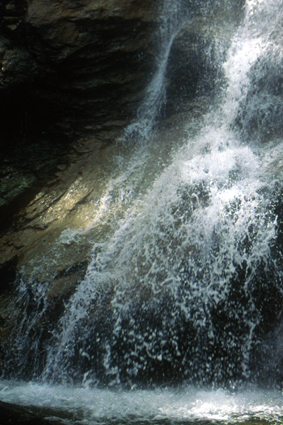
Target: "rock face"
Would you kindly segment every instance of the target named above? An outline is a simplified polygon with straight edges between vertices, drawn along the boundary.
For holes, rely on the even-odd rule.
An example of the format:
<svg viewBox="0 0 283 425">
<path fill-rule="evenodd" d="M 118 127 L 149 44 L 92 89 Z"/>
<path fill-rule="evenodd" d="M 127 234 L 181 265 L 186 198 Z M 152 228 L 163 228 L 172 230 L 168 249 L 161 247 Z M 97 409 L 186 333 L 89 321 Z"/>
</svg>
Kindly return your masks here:
<svg viewBox="0 0 283 425">
<path fill-rule="evenodd" d="M 30 409 L 26 409 L 25 407 L 16 406 L 8 403 L 0 402 L 1 414 L 1 419 L 3 423 L 15 423 L 19 425 L 46 425 L 60 423 L 56 421 L 51 420 L 51 421 L 47 420 L 39 413 L 30 413 Z"/>
<path fill-rule="evenodd" d="M 65 157 L 70 141 L 76 141 L 78 133 L 106 130 L 123 125 L 135 114 L 136 106 L 146 85 L 154 61 L 153 46 L 158 8 L 156 3 L 145 0 L 137 2 L 129 1 L 77 1 L 71 3 L 67 1 L 7 1 L 1 2 L 0 74 L 1 156 L 5 163 L 0 169 L 6 182 L 14 173 L 19 173 L 17 183 L 21 180 L 21 188 L 12 188 L 6 183 L 1 189 L 1 204 L 9 204 L 30 188 L 36 189 L 28 196 L 31 200 L 37 190 L 38 176 L 46 181 L 45 171 L 54 169 L 59 162 L 58 156 Z M 31 171 L 23 176 L 19 170 L 23 165 Z M 2 227 L 8 227 L 2 218 Z"/>
<path fill-rule="evenodd" d="M 71 225 L 69 213 L 78 216 L 77 208 L 83 207 L 92 191 L 93 181 L 97 180 L 103 171 L 99 164 L 106 155 L 105 147 L 110 146 L 125 125 L 134 117 L 138 103 L 142 97 L 155 63 L 155 36 L 158 25 L 159 7 L 156 1 L 142 0 L 96 0 L 58 1 L 40 0 L 14 1 L 3 0 L 0 6 L 0 109 L 1 120 L 0 137 L 1 142 L 0 159 L 0 249 L 1 335 L 5 338 L 13 326 L 16 308 L 13 298 L 15 288 L 12 284 L 21 266 L 30 262 L 34 255 L 42 262 L 42 251 L 47 252 L 65 226 Z M 55 266 L 55 273 L 51 277 L 48 270 L 34 279 L 44 281 L 56 278 L 53 295 L 62 299 L 62 288 L 66 297 L 76 282 L 82 279 L 86 266 L 88 243 L 82 242 L 79 253 L 65 254 L 63 264 Z M 97 182 L 97 193 L 101 188 Z"/>
<path fill-rule="evenodd" d="M 114 112 L 122 93 L 134 93 L 132 98 L 124 100 L 124 111 L 120 111 L 121 117 L 128 117 L 129 110 L 133 109 L 133 104 L 128 105 L 126 100 L 134 102 L 139 90 L 144 88 L 145 71 L 151 66 L 153 57 L 148 48 L 152 41 L 157 13 L 157 5 L 147 0 L 136 3 L 132 1 L 77 1 L 71 3 L 67 1 L 37 1 L 3 2 L 1 8 L 2 23 L 1 56 L 1 100 L 1 109 L 9 119 L 9 114 L 18 114 L 22 133 L 35 132 L 34 125 L 39 132 L 48 131 L 56 125 L 70 125 L 70 113 L 81 115 L 86 119 L 87 111 L 97 125 L 105 120 L 105 113 L 109 117 L 110 107 Z M 146 58 L 141 59 L 144 54 Z M 18 99 L 16 103 L 14 96 Z"/>
<path fill-rule="evenodd" d="M 111 132 L 118 130 L 134 116 L 137 104 L 142 96 L 154 63 L 154 36 L 157 24 L 158 8 L 156 3 L 146 0 L 138 1 L 53 1 L 36 0 L 32 1 L 1 1 L 0 12 L 1 19 L 0 62 L 1 165 L 0 226 L 3 235 L 14 221 L 12 217 L 24 206 L 28 204 L 46 183 L 52 187 L 69 166 L 91 150 L 82 146 L 82 135 L 95 134 L 94 146 L 99 148 L 111 142 Z M 76 178 L 73 170 L 71 180 L 57 188 L 55 197 L 59 197 Z M 11 257 L 6 246 L 1 252 L 1 264 Z"/>
</svg>

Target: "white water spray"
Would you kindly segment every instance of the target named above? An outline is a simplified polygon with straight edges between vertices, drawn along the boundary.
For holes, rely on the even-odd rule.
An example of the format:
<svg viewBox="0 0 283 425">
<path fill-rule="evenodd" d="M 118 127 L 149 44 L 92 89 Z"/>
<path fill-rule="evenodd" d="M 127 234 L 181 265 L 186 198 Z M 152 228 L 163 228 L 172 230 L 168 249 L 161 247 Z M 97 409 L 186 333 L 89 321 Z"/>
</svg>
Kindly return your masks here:
<svg viewBox="0 0 283 425">
<path fill-rule="evenodd" d="M 166 96 L 165 84 L 164 79 L 169 55 L 174 38 L 182 26 L 182 22 L 185 22 L 187 16 L 182 16 L 182 10 L 180 7 L 178 0 L 164 0 L 161 10 L 161 22 L 158 36 L 158 45 L 160 49 L 158 53 L 157 71 L 154 75 L 147 89 L 147 93 L 138 110 L 136 121 L 126 128 L 124 136 L 124 139 L 133 138 L 137 141 L 139 138 L 144 143 L 150 139 L 152 135 L 152 130 Z"/>
<path fill-rule="evenodd" d="M 251 90 L 252 70 L 258 60 L 265 60 L 270 48 L 270 31 L 258 18 L 263 12 L 261 5 L 248 2 L 244 22 L 235 35 L 223 66 L 227 83 L 222 105 L 206 116 L 203 128 L 194 140 L 190 139 L 181 149 L 174 153 L 172 161 L 142 197 L 136 199 L 119 222 L 113 236 L 105 242 L 94 244 L 93 258 L 84 280 L 72 298 L 60 323 L 60 331 L 50 352 L 44 376 L 66 376 L 77 350 L 93 364 L 97 347 L 103 347 L 102 366 L 114 385 L 138 376 L 147 368 L 149 355 L 150 362 L 171 362 L 174 370 L 173 356 L 179 357 L 180 369 L 189 380 L 220 382 L 229 377 L 250 378 L 250 356 L 262 318 L 254 292 L 259 268 L 268 269 L 273 261 L 270 250 L 276 238 L 277 220 L 272 201 L 265 193 L 274 191 L 275 182 L 269 179 L 265 156 L 261 156 L 253 140 L 242 140 L 240 134 L 233 126 Z M 104 303 L 109 304 L 111 336 L 101 337 L 101 332 L 95 324 L 85 325 L 88 316 L 104 315 L 99 306 Z M 149 93 L 151 104 L 153 93 L 160 93 L 166 62 L 174 35 L 174 30 L 167 41 L 164 58 Z M 164 297 L 168 298 L 172 311 L 166 313 L 159 329 L 151 328 L 150 319 L 142 319 L 151 309 L 164 310 Z M 174 317 L 175 325 L 182 318 L 191 329 L 185 338 L 193 338 L 189 346 L 191 353 L 178 347 L 183 343 L 178 330 L 170 330 L 170 318 Z M 219 342 L 218 315 L 228 322 L 224 327 L 226 336 Z M 124 379 L 121 375 L 121 355 L 114 350 L 121 350 L 122 340 L 131 352 L 123 353 Z M 221 352 L 227 343 L 231 353 L 215 359 L 215 343 Z M 96 380 L 95 367 L 91 367 L 85 374 Z M 136 308 L 139 313 L 143 329 L 131 309 Z M 257 20 L 261 26 L 256 33 L 253 26 Z M 78 328 L 83 333 L 84 337 L 78 337 Z M 240 124 L 245 127 L 245 116 Z M 199 365 L 199 354 L 204 364 Z M 240 272 L 243 280 L 238 282 Z M 237 300 L 242 298 L 242 306 Z M 241 334 L 242 326 L 246 331 Z M 272 156 L 272 147 L 268 154 Z M 222 367 L 225 362 L 226 372 Z"/>
</svg>

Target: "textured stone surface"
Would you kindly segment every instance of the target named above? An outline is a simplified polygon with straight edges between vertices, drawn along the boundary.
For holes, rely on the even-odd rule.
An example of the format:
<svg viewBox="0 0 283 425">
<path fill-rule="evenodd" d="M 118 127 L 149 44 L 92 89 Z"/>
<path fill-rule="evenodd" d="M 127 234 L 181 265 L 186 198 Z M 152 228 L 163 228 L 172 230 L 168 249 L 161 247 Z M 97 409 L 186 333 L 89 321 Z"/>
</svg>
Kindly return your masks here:
<svg viewBox="0 0 283 425">
<path fill-rule="evenodd" d="M 0 226 L 6 230 L 11 223 L 10 217 L 18 210 L 17 205 L 27 204 L 42 185 L 64 169 L 73 158 L 82 154 L 77 144 L 83 133 L 96 133 L 122 127 L 134 116 L 137 104 L 142 96 L 154 61 L 154 37 L 158 12 L 157 3 L 146 0 L 135 1 L 57 1 L 51 2 L 46 0 L 22 1 L 1 1 L 0 10 L 0 100 L 1 130 L 0 174 L 3 178 L 0 187 L 0 206 L 1 217 Z M 7 204 L 12 208 L 7 214 Z"/>
<path fill-rule="evenodd" d="M 98 149 L 113 142 L 114 137 L 109 137 L 109 131 L 117 133 L 134 116 L 137 103 L 143 95 L 149 72 L 154 62 L 153 45 L 158 9 L 156 2 L 146 0 L 136 1 L 57 1 L 51 2 L 46 0 L 20 1 L 1 1 L 0 10 L 0 105 L 1 123 L 0 136 L 1 140 L 0 163 L 0 233 L 4 234 L 4 240 L 17 240 L 10 243 L 20 249 L 23 245 L 22 238 L 29 245 L 33 237 L 30 231 L 21 236 L 15 234 L 15 230 L 22 226 L 23 221 L 14 216 L 32 200 L 32 205 L 25 213 L 25 221 L 30 222 L 35 234 L 49 225 L 62 210 L 57 200 L 62 197 L 61 204 L 72 192 L 72 199 L 68 203 L 68 210 L 87 196 L 88 189 L 80 188 L 78 195 L 79 182 L 77 172 L 92 148 L 96 152 L 91 156 L 96 156 Z M 15 255 L 10 248 L 2 244 L 2 250 L 0 264 Z M 83 133 L 93 135 L 90 141 L 81 137 Z M 57 202 L 56 210 L 49 208 Z"/>
<path fill-rule="evenodd" d="M 0 331 L 2 339 L 11 339 L 11 334 L 28 305 L 25 298 L 20 306 L 14 301 L 20 287 L 19 273 L 28 282 L 50 282 L 46 294 L 48 300 L 53 300 L 53 307 L 44 317 L 45 323 L 55 320 L 77 283 L 83 279 L 89 254 L 90 243 L 84 235 L 75 243 L 69 242 L 58 248 L 56 242 L 63 230 L 70 227 L 85 230 L 93 220 L 87 202 L 96 204 L 104 180 L 105 168 L 109 167 L 113 144 L 127 123 L 134 117 L 137 106 L 144 95 L 146 86 L 155 62 L 155 38 L 158 22 L 158 4 L 154 1 L 145 0 L 67 1 L 32 0 L 25 1 L 5 0 L 0 3 L 0 111 L 1 118 L 0 141 Z"/>
<path fill-rule="evenodd" d="M 131 91 L 136 94 L 138 88 L 144 87 L 143 79 L 144 73 L 152 63 L 153 56 L 148 51 L 148 47 L 152 40 L 156 24 L 157 8 L 156 4 L 145 0 L 140 2 L 126 1 L 78 1 L 74 2 L 34 0 L 25 2 L 25 6 L 16 2 L 6 2 L 6 8 L 2 7 L 3 16 L 1 26 L 3 36 L 1 40 L 1 77 L 0 86 L 3 97 L 7 92 L 7 96 L 2 102 L 2 108 L 18 106 L 20 118 L 25 121 L 24 113 L 28 113 L 27 122 L 37 106 L 41 106 L 41 113 L 38 112 L 43 131 L 47 129 L 49 110 L 55 108 L 55 116 L 59 122 L 61 117 L 56 116 L 56 112 L 65 113 L 68 119 L 69 107 L 85 116 L 86 110 L 80 111 L 81 104 L 92 109 L 92 117 L 99 102 L 99 117 L 109 113 L 109 104 L 112 103 L 112 111 L 122 92 L 123 93 Z M 14 104 L 15 91 L 27 99 L 21 99 L 18 105 Z M 23 122 L 24 130 L 30 131 L 33 123 Z M 18 111 L 7 111 L 12 114 Z M 26 86 L 19 86 L 24 82 Z"/>
<path fill-rule="evenodd" d="M 62 424 L 62 420 L 60 418 L 67 420 L 72 419 L 72 415 L 67 412 L 61 412 L 57 410 L 50 411 L 50 409 L 44 409 L 33 407 L 28 407 L 11 404 L 0 401 L 1 419 L 1 423 L 6 424 L 29 425 L 56 425 Z"/>
</svg>

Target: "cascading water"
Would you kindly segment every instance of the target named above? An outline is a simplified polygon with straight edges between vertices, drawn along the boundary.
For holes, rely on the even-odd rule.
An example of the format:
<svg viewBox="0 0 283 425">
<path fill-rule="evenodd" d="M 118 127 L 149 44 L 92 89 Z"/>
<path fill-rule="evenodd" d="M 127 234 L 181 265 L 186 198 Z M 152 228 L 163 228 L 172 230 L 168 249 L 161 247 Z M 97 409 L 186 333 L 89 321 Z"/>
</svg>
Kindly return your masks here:
<svg viewBox="0 0 283 425">
<path fill-rule="evenodd" d="M 158 116 L 166 94 L 166 91 L 164 85 L 164 78 L 168 59 L 173 40 L 181 26 L 181 22 L 185 22 L 185 16 L 180 16 L 182 11 L 178 2 L 165 0 L 162 6 L 161 15 L 161 22 L 158 36 L 160 49 L 157 65 L 157 71 L 149 85 L 145 98 L 138 109 L 136 122 L 128 126 L 124 134 L 125 138 L 143 139 L 143 141 L 150 139 L 154 122 Z"/>
<path fill-rule="evenodd" d="M 108 220 L 109 210 L 118 209 L 107 234 L 93 241 L 92 258 L 85 277 L 69 301 L 51 336 L 44 341 L 46 353 L 42 360 L 29 361 L 30 378 L 37 378 L 37 384 L 26 385 L 3 381 L 1 399 L 26 404 L 41 405 L 40 391 L 47 406 L 57 409 L 67 400 L 75 413 L 84 403 L 86 411 L 73 414 L 77 423 L 93 423 L 131 418 L 155 421 L 171 420 L 235 422 L 256 418 L 282 423 L 281 393 L 274 389 L 282 386 L 281 319 L 283 296 L 281 181 L 283 155 L 282 138 L 282 28 L 283 2 L 272 0 L 247 0 L 242 10 L 242 22 L 233 31 L 224 24 L 231 7 L 224 2 L 190 2 L 186 4 L 166 2 L 160 38 L 163 42 L 160 65 L 139 112 L 139 121 L 125 131 L 126 147 L 120 139 L 120 165 L 105 188 L 104 199 L 108 208 L 100 208 L 98 215 L 101 222 Z M 211 18 L 211 13 L 219 13 L 219 28 L 210 27 L 209 42 L 205 43 L 207 66 L 217 71 L 212 105 L 200 119 L 187 114 L 186 137 L 176 141 L 173 131 L 171 144 L 162 138 L 162 130 L 151 135 L 164 98 L 164 83 L 174 39 L 181 27 L 194 16 L 199 16 L 199 26 Z M 32 320 L 25 316 L 16 347 L 21 356 L 21 346 L 32 325 Z M 34 302 L 40 304 L 39 315 L 46 309 L 45 288 L 35 290 Z M 24 359 L 20 368 L 9 366 L 13 376 L 19 378 L 28 361 Z M 267 401 L 264 390 L 247 390 L 252 384 L 270 388 Z M 104 387 L 142 390 L 114 393 Z M 135 143 L 129 155 L 129 134 Z M 201 94 L 193 104 L 202 103 L 205 96 Z M 66 243 L 67 229 L 58 243 Z M 218 55 L 207 55 L 217 47 Z M 195 90 L 201 92 L 202 78 Z M 167 390 L 168 386 L 177 386 L 178 390 Z M 224 387 L 239 393 L 218 389 Z"/>
</svg>

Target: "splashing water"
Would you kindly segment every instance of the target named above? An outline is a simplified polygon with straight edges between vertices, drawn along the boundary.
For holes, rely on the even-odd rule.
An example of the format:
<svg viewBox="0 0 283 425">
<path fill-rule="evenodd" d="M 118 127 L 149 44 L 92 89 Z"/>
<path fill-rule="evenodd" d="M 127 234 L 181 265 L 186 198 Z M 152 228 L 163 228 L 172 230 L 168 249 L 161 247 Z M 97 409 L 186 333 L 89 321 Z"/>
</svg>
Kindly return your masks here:
<svg viewBox="0 0 283 425">
<path fill-rule="evenodd" d="M 124 135 L 125 139 L 140 139 L 144 142 L 151 138 L 152 130 L 154 124 L 157 118 L 166 95 L 164 79 L 169 55 L 174 38 L 182 26 L 182 22 L 185 22 L 186 18 L 186 14 L 182 17 L 182 9 L 181 9 L 178 1 L 173 0 L 165 0 L 162 5 L 161 12 L 161 22 L 158 37 L 161 48 L 158 57 L 158 62 L 157 71 L 154 76 L 147 89 L 147 93 L 144 100 L 140 106 L 137 113 L 137 120 L 127 127 Z"/>
<path fill-rule="evenodd" d="M 98 424 L 105 423 L 113 424 L 126 423 L 144 423 L 144 421 L 154 424 L 174 423 L 223 424 L 243 423 L 248 424 L 258 424 L 262 425 L 267 423 L 278 424 L 282 423 L 282 412 L 281 405 L 282 393 L 274 391 L 266 392 L 252 389 L 244 391 L 240 394 L 234 394 L 224 390 L 211 391 L 207 390 L 199 390 L 189 387 L 181 391 L 171 390 L 137 391 L 116 393 L 105 390 L 82 388 L 70 388 L 59 386 L 50 386 L 31 383 L 27 384 L 19 383 L 3 382 L 0 388 L 1 399 L 7 402 L 11 401 L 24 406 L 28 405 L 30 411 L 39 409 L 52 422 L 58 420 L 54 423 Z M 65 408 L 68 413 L 63 413 Z"/>
<path fill-rule="evenodd" d="M 205 123 L 194 140 L 190 139 L 173 156 L 171 162 L 155 180 L 141 198 L 137 198 L 120 221 L 112 237 L 105 242 L 94 244 L 93 257 L 86 276 L 69 303 L 49 352 L 49 357 L 43 376 L 69 379 L 71 369 L 74 377 L 81 375 L 95 383 L 104 377 L 112 385 L 128 382 L 131 387 L 135 381 L 158 382 L 165 378 L 172 382 L 185 377 L 188 382 L 219 383 L 249 379 L 256 365 L 258 338 L 270 304 L 270 294 L 282 299 L 280 259 L 273 256 L 278 231 L 277 214 L 278 181 L 270 178 L 269 165 L 278 153 L 279 140 L 273 140 L 263 147 L 257 139 L 245 139 L 250 118 L 243 115 L 239 118 L 243 105 L 249 102 L 255 63 L 269 59 L 271 49 L 278 50 L 278 46 L 270 41 L 270 32 L 264 23 L 255 31 L 254 26 L 264 12 L 259 4 L 247 3 L 244 22 L 235 35 L 223 66 L 227 86 L 220 107 L 206 116 Z M 107 323 L 107 333 L 102 328 L 101 323 Z M 169 39 L 167 46 L 169 52 L 173 40 Z M 262 305 L 262 297 L 266 297 L 266 305 Z M 78 354 L 83 359 L 78 365 Z"/>
</svg>

